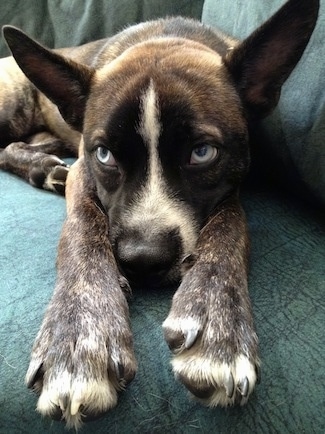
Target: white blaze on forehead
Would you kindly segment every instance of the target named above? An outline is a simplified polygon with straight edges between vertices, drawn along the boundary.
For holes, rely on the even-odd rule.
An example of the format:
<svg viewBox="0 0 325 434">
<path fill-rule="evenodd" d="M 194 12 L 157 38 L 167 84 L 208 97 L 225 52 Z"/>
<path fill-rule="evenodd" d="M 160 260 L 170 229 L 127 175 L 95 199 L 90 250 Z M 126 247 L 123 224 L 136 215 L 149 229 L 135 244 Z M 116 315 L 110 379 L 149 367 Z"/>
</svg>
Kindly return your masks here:
<svg viewBox="0 0 325 434">
<path fill-rule="evenodd" d="M 157 214 L 159 201 L 161 206 L 166 202 L 167 198 L 164 197 L 164 183 L 162 175 L 162 169 L 159 157 L 158 149 L 159 139 L 162 129 L 160 121 L 159 99 L 154 86 L 153 80 L 151 80 L 148 88 L 142 96 L 141 105 L 141 112 L 139 132 L 148 150 L 148 178 L 137 206 L 145 211 L 152 217 Z"/>
<path fill-rule="evenodd" d="M 184 254 L 190 253 L 194 248 L 197 237 L 197 230 L 191 213 L 187 207 L 183 205 L 171 195 L 166 187 L 166 182 L 164 178 L 158 149 L 159 141 L 163 128 L 160 117 L 159 96 L 155 88 L 153 80 L 151 80 L 149 85 L 142 95 L 140 107 L 140 120 L 138 131 L 141 136 L 148 151 L 148 158 L 146 182 L 135 198 L 133 206 L 129 209 L 128 222 L 129 226 L 144 233 L 149 232 L 151 236 L 155 233 L 159 234 L 165 231 L 178 229 L 182 240 Z"/>
<path fill-rule="evenodd" d="M 141 115 L 140 126 L 139 131 L 145 143 L 149 148 L 149 152 L 153 151 L 157 148 L 159 137 L 161 131 L 159 107 L 159 103 L 158 96 L 155 90 L 153 80 L 151 80 L 148 88 L 141 98 Z"/>
</svg>

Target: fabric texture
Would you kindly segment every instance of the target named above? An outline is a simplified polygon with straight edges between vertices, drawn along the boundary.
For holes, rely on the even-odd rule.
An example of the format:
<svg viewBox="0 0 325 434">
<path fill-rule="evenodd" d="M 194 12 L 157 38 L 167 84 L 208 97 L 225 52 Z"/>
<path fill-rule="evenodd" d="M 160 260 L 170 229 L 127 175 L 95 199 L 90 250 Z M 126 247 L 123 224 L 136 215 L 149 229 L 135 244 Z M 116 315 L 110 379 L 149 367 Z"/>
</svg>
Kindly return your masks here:
<svg viewBox="0 0 325 434">
<path fill-rule="evenodd" d="M 55 48 L 77 45 L 112 35 L 127 26 L 138 22 L 168 15 L 181 15 L 201 19 L 203 0 L 177 0 L 165 0 L 161 1 L 153 0 L 89 0 L 85 1 L 75 0 L 6 0 L 1 2 L 0 25 L 10 24 L 18 27 L 47 46 Z M 0 57 L 7 56 L 9 52 L 3 39 L 0 44 Z"/>
<path fill-rule="evenodd" d="M 189 399 L 186 390 L 174 380 L 170 365 L 170 353 L 163 339 L 161 324 L 168 313 L 174 288 L 160 292 L 144 288 L 135 292 L 130 303 L 131 321 L 139 369 L 135 379 L 120 396 L 118 406 L 101 419 L 85 425 L 82 433 L 268 433 L 312 433 L 321 434 L 325 432 L 325 349 L 324 334 L 325 312 L 325 225 L 322 211 L 262 184 L 244 187 L 243 201 L 250 227 L 252 243 L 249 283 L 257 330 L 260 340 L 260 354 L 262 361 L 262 380 L 246 407 L 208 409 Z M 28 365 L 30 351 L 54 286 L 56 249 L 65 212 L 65 200 L 61 197 L 36 189 L 12 175 L 0 171 L 0 434 L 41 433 L 66 433 L 65 425 L 41 417 L 35 410 L 37 397 L 24 386 L 24 378 Z M 202 1 L 144 0 L 87 0 L 7 1 L 1 3 L 0 21 L 17 25 L 50 46 L 65 46 L 108 35 L 130 23 L 165 14 L 201 16 Z M 310 176 L 316 179 L 309 185 L 322 196 L 322 152 L 319 147 L 319 134 L 324 128 L 321 101 L 324 95 L 318 87 L 323 78 L 316 61 L 324 51 L 320 44 L 323 28 L 319 27 L 314 40 L 319 46 L 319 53 L 310 50 L 311 74 L 305 69 L 297 73 L 285 89 L 283 96 L 298 92 L 304 93 L 305 117 L 301 112 L 296 98 L 294 106 L 295 114 L 288 114 L 287 103 L 283 99 L 274 119 L 275 130 L 269 123 L 271 145 L 276 140 L 285 145 L 285 151 L 300 171 L 313 160 Z M 221 23 L 228 32 L 243 37 L 281 3 L 277 0 L 272 2 L 228 0 L 206 0 L 203 19 L 211 24 Z M 294 158 L 288 137 L 302 137 L 296 143 L 298 155 Z M 280 160 L 284 150 L 275 148 Z M 314 89 L 307 79 L 308 75 L 319 91 Z M 300 128 L 286 129 L 289 124 Z"/>
<path fill-rule="evenodd" d="M 101 419 L 84 426 L 82 433 L 210 433 L 323 433 L 325 428 L 324 410 L 325 360 L 324 330 L 325 310 L 324 294 L 325 284 L 325 230 L 321 215 L 286 197 L 261 189 L 245 192 L 243 199 L 251 230 L 252 246 L 250 288 L 257 330 L 260 340 L 260 354 L 262 361 L 262 381 L 246 406 L 229 409 L 208 409 L 189 399 L 186 390 L 174 380 L 170 365 L 170 353 L 163 339 L 161 326 L 170 306 L 173 289 L 162 292 L 145 289 L 136 291 L 130 304 L 131 320 L 139 369 L 135 379 L 120 396 L 118 406 Z M 57 195 L 34 189 L 14 176 L 0 172 L 0 242 L 0 433 L 65 433 L 64 424 L 41 418 L 35 411 L 36 396 L 24 386 L 24 377 L 29 361 L 29 353 L 54 286 L 56 249 L 61 225 L 65 215 L 65 200 Z"/>
</svg>

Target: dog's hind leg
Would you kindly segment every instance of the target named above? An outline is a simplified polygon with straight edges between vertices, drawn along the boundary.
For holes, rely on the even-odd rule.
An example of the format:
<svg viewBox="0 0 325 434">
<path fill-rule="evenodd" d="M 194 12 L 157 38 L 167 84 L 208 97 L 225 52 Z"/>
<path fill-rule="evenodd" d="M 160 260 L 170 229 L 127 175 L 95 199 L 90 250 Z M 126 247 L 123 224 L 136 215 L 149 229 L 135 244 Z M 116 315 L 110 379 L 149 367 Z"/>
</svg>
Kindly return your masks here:
<svg viewBox="0 0 325 434">
<path fill-rule="evenodd" d="M 66 177 L 69 169 L 65 162 L 60 157 L 69 157 L 76 156 L 76 152 L 71 145 L 69 145 L 47 132 L 42 132 L 29 137 L 26 141 L 20 141 L 11 143 L 7 147 L 0 151 L 0 169 L 8 171 L 17 175 L 28 181 L 32 185 L 36 187 L 64 194 Z"/>
<path fill-rule="evenodd" d="M 65 124 L 55 106 L 35 89 L 18 67 L 13 58 L 0 59 L 0 80 L 1 84 L 0 101 L 0 169 L 8 171 L 23 178 L 35 186 L 64 194 L 65 181 L 68 170 L 65 163 L 59 157 L 76 155 L 80 138 L 80 134 L 74 131 Z"/>
</svg>

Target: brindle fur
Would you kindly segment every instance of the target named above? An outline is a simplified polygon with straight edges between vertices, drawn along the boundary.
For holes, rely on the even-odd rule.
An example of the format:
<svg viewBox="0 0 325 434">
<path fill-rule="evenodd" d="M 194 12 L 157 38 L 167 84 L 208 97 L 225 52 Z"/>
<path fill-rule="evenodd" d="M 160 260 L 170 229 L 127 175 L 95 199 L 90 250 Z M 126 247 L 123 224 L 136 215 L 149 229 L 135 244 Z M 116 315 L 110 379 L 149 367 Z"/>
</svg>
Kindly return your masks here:
<svg viewBox="0 0 325 434">
<path fill-rule="evenodd" d="M 28 78 L 23 75 L 11 58 L 2 60 L 2 74 L 0 130 L 3 149 L 0 153 L 0 168 L 16 173 L 36 186 L 67 194 L 67 215 L 60 241 L 57 264 L 58 274 L 55 290 L 33 348 L 26 382 L 40 394 L 37 408 L 42 414 L 65 419 L 69 426 L 78 427 L 82 421 L 99 415 L 115 405 L 118 391 L 134 378 L 136 367 L 126 296 L 130 286 L 124 275 L 134 284 L 168 284 L 181 280 L 172 302 L 170 313 L 163 325 L 166 340 L 174 354 L 172 363 L 175 375 L 200 400 L 210 406 L 246 403 L 259 377 L 258 339 L 255 333 L 247 285 L 248 235 L 245 217 L 238 199 L 238 188 L 249 167 L 248 132 L 258 118 L 271 112 L 279 99 L 281 86 L 299 60 L 312 33 L 317 17 L 319 0 L 289 0 L 276 15 L 241 44 L 197 22 L 180 18 L 155 21 L 132 27 L 112 38 L 91 43 L 81 47 L 51 51 L 42 47 L 15 28 L 5 27 L 5 36 L 17 62 Z M 219 154 L 215 161 L 198 168 L 189 167 L 188 160 L 192 148 L 203 142 L 217 146 Z M 107 167 L 96 160 L 96 150 L 104 144 L 112 152 L 118 162 L 116 167 Z M 60 158 L 78 154 L 79 158 L 70 170 Z"/>
</svg>

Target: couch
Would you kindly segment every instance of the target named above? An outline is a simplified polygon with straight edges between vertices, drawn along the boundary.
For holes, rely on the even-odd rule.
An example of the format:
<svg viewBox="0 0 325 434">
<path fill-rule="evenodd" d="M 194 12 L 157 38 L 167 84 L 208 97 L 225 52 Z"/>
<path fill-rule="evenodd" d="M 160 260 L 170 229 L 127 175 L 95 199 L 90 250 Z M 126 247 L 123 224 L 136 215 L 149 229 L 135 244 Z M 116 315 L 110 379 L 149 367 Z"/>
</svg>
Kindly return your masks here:
<svg viewBox="0 0 325 434">
<path fill-rule="evenodd" d="M 88 433 L 305 433 L 325 433 L 325 425 L 325 174 L 325 2 L 321 1 L 320 19 L 304 57 L 286 84 L 277 111 L 263 123 L 256 154 L 256 168 L 242 189 L 242 198 L 250 228 L 252 242 L 249 281 L 262 362 L 262 380 L 246 406 L 225 409 L 204 407 L 189 398 L 185 388 L 174 380 L 170 365 L 170 353 L 163 339 L 161 325 L 169 310 L 173 288 L 159 292 L 144 288 L 134 292 L 130 305 L 136 353 L 139 367 L 136 377 L 129 387 L 120 394 L 118 406 L 101 419 L 85 425 L 81 432 Z M 65 201 L 62 197 L 34 188 L 12 175 L 0 171 L 0 433 L 65 433 L 64 424 L 45 419 L 35 412 L 36 396 L 24 386 L 24 377 L 28 365 L 30 350 L 54 286 L 56 249 L 61 226 L 65 216 Z M 110 35 L 130 23 L 165 15 L 184 15 L 198 18 L 211 25 L 218 25 L 227 33 L 243 38 L 282 4 L 284 0 L 217 0 L 86 0 L 2 1 L 0 12 L 0 24 L 15 24 L 50 47 L 73 45 Z M 2 40 L 0 50 L 2 56 L 9 54 Z"/>
</svg>

